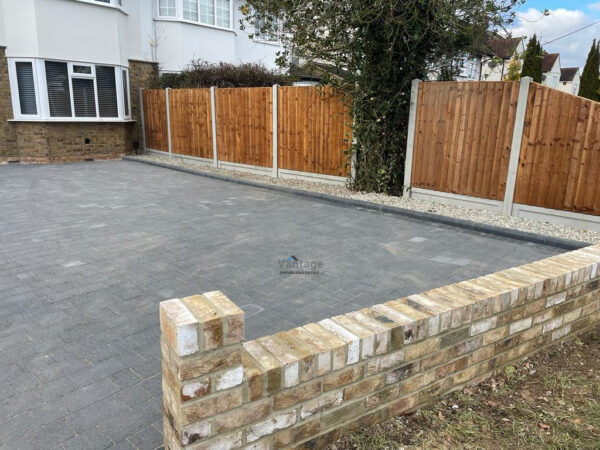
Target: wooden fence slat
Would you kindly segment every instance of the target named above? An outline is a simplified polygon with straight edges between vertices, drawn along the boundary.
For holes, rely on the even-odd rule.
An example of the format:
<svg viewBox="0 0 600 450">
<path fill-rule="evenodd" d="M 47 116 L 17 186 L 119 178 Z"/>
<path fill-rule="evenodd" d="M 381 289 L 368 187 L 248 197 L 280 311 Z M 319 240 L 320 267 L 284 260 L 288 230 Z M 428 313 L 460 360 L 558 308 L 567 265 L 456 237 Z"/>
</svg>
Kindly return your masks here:
<svg viewBox="0 0 600 450">
<path fill-rule="evenodd" d="M 329 88 L 309 87 L 280 87 L 278 95 L 279 115 L 282 119 L 278 131 L 278 160 L 280 169 L 299 171 L 337 176 L 349 176 L 350 166 L 346 153 L 351 144 L 351 132 L 349 124 L 350 113 L 348 107 Z"/>
<path fill-rule="evenodd" d="M 503 200 L 508 165 L 518 90 L 518 83 L 492 82 L 473 83 L 457 82 L 425 83 L 420 86 L 413 164 L 412 185 L 416 187 L 498 200 Z"/>
</svg>

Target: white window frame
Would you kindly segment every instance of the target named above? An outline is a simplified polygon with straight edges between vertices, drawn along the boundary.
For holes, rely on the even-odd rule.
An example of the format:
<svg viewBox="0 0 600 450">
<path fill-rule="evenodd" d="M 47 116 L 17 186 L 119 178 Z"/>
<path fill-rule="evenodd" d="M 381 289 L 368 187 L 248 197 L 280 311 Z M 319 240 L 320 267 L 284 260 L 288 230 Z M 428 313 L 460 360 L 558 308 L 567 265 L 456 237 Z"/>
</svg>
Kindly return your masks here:
<svg viewBox="0 0 600 450">
<path fill-rule="evenodd" d="M 117 9 L 125 13 L 125 6 L 126 0 L 110 0 L 109 2 L 105 2 L 97 0 L 74 0 L 81 3 L 85 3 L 99 6 Z"/>
<path fill-rule="evenodd" d="M 234 0 L 230 0 L 229 17 L 229 25 L 226 27 L 216 25 L 216 0 L 213 0 L 213 8 L 214 12 L 213 17 L 213 24 L 207 24 L 200 21 L 200 5 L 198 5 L 198 21 L 187 20 L 183 18 L 183 0 L 175 0 L 176 12 L 175 16 L 162 16 L 160 13 L 160 8 L 159 1 L 156 0 L 155 5 L 155 20 L 164 21 L 179 22 L 226 31 L 235 32 L 234 27 Z"/>
<path fill-rule="evenodd" d="M 95 104 L 95 108 L 96 118 L 99 118 L 98 97 L 98 92 L 96 78 L 96 69 L 94 64 L 81 63 L 71 62 L 67 62 L 69 79 L 70 97 L 72 117 L 75 119 L 91 119 L 88 117 L 77 117 L 75 111 L 74 95 L 73 86 L 73 78 L 93 80 L 94 90 Z M 83 66 L 91 68 L 91 74 L 87 74 L 75 73 L 72 66 Z"/>
<path fill-rule="evenodd" d="M 15 117 L 18 116 L 25 119 L 40 119 L 42 116 L 42 109 L 41 109 L 39 81 L 36 58 L 11 58 L 9 61 L 9 82 L 11 93 L 12 104 Z M 19 62 L 28 62 L 32 64 L 32 69 L 33 75 L 37 114 L 22 114 L 21 109 L 18 84 L 16 65 Z"/>
<path fill-rule="evenodd" d="M 131 91 L 128 67 L 102 63 L 81 62 L 35 58 L 8 58 L 9 80 L 13 110 L 13 121 L 69 122 L 122 122 L 131 120 Z M 69 80 L 71 117 L 51 117 L 50 112 L 45 66 L 45 61 L 53 61 L 67 64 L 67 69 Z M 96 65 L 111 67 L 115 70 L 115 85 L 117 100 L 118 117 L 99 117 L 98 91 L 96 75 Z M 31 62 L 34 76 L 34 86 L 36 94 L 36 105 L 38 114 L 34 115 L 21 114 L 16 66 L 16 62 Z M 72 82 L 73 78 L 93 79 L 96 110 L 96 117 L 76 117 Z M 86 66 L 91 67 L 91 74 L 82 74 L 73 72 L 73 66 Z M 124 99 L 123 84 L 123 71 L 127 78 L 128 98 Z M 125 116 L 125 101 L 128 101 L 129 115 Z"/>
<path fill-rule="evenodd" d="M 274 40 L 270 40 L 261 38 L 262 33 L 257 33 L 256 30 L 256 25 L 254 25 L 254 33 L 253 40 L 258 43 L 270 45 L 279 46 L 281 45 L 281 25 L 279 20 L 277 18 L 277 24 L 276 39 Z"/>
<path fill-rule="evenodd" d="M 117 95 L 119 111 L 119 117 L 123 117 L 127 120 L 131 120 L 131 92 L 129 74 L 129 69 L 125 67 L 118 67 L 119 76 L 116 79 L 118 83 L 120 79 L 120 84 L 117 88 Z M 125 72 L 126 76 L 125 82 L 127 87 L 128 98 L 124 99 L 123 84 L 123 72 Z M 129 114 L 125 115 L 125 102 L 127 102 L 128 110 Z"/>
<path fill-rule="evenodd" d="M 155 2 L 156 10 L 156 18 L 159 18 L 163 20 L 177 20 L 182 17 L 183 11 L 182 4 L 181 0 L 175 0 L 175 15 L 173 16 L 167 16 L 161 15 L 160 10 L 160 0 L 156 0 Z"/>
</svg>

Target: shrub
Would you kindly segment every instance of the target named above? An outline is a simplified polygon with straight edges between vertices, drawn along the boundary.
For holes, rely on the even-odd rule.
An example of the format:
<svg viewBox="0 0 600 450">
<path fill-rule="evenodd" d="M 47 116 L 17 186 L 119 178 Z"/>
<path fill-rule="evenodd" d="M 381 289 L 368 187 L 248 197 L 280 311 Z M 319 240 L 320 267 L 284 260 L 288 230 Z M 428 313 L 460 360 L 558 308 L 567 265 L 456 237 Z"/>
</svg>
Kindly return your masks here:
<svg viewBox="0 0 600 450">
<path fill-rule="evenodd" d="M 293 81 L 292 77 L 267 68 L 263 64 L 255 63 L 232 64 L 223 62 L 219 63 L 211 63 L 201 60 L 194 60 L 184 71 L 177 73 L 164 73 L 156 78 L 154 88 L 205 88 L 213 86 L 222 88 L 231 87 L 267 87 L 275 84 L 284 85 L 291 85 Z"/>
</svg>

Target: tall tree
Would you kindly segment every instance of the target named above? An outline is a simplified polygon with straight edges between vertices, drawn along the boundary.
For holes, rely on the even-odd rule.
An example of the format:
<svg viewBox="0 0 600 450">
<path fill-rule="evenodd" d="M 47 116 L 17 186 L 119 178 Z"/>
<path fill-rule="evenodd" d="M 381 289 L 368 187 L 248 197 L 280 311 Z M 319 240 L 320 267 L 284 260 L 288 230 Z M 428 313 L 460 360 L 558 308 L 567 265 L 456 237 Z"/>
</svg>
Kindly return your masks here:
<svg viewBox="0 0 600 450">
<path fill-rule="evenodd" d="M 535 34 L 529 41 L 524 54 L 524 59 L 520 77 L 530 76 L 535 82 L 540 83 L 542 82 L 542 64 L 544 55 L 542 47 Z"/>
<path fill-rule="evenodd" d="M 513 6 L 524 0 L 252 0 L 247 0 L 241 9 L 246 16 L 241 25 L 264 24 L 265 28 L 270 28 L 269 21 L 277 18 L 285 50 L 279 56 L 278 61 L 283 68 L 297 62 L 317 62 L 325 69 L 324 81 L 348 96 L 353 113 L 353 137 L 352 152 L 357 158 L 355 188 L 396 193 L 402 190 L 411 86 L 412 79 L 450 78 L 447 61 L 473 54 L 480 54 L 489 31 L 495 31 L 513 20 Z M 460 70 L 460 65 L 454 64 L 455 70 Z"/>
<path fill-rule="evenodd" d="M 600 52 L 599 45 L 594 41 L 588 55 L 582 74 L 580 87 L 578 95 L 595 101 L 600 100 L 600 96 L 599 92 L 600 86 Z"/>
</svg>

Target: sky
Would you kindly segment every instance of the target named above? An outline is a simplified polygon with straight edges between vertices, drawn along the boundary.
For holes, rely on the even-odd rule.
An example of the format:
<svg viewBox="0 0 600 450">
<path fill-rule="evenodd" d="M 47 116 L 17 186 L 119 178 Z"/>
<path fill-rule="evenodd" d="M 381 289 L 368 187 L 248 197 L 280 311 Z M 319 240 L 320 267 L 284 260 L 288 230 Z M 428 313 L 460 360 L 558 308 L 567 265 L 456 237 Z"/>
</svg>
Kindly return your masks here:
<svg viewBox="0 0 600 450">
<path fill-rule="evenodd" d="M 526 36 L 531 37 L 535 32 L 540 37 L 545 50 L 550 53 L 560 53 L 562 67 L 578 67 L 582 70 L 588 53 L 594 38 L 600 39 L 600 23 L 572 35 L 546 45 L 545 43 L 596 21 L 600 21 L 600 0 L 526 0 L 525 4 L 518 8 L 516 20 L 512 27 L 513 36 Z M 549 10 L 550 15 L 544 17 L 542 12 L 545 8 Z"/>
</svg>

